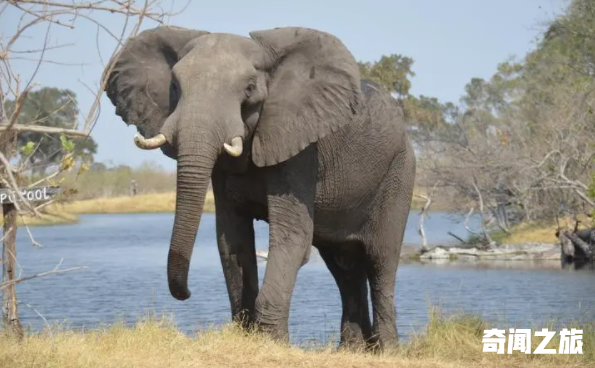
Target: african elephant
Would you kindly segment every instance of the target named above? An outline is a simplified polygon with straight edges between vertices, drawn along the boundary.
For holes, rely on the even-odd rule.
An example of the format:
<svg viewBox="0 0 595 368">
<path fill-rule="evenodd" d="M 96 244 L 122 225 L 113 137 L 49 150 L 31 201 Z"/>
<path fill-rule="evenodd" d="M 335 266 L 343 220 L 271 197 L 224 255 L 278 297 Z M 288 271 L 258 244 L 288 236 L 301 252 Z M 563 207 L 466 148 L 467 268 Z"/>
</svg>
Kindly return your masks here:
<svg viewBox="0 0 595 368">
<path fill-rule="evenodd" d="M 396 342 L 395 280 L 402 240 L 410 207 L 415 173 L 414 152 L 405 128 L 401 109 L 388 92 L 375 83 L 360 80 L 358 65 L 352 55 L 336 37 L 324 32 L 303 28 L 281 28 L 252 32 L 249 37 L 171 27 L 161 27 L 145 31 L 129 40 L 107 68 L 107 95 L 124 121 L 137 127 L 136 145 L 143 149 L 161 148 L 162 152 L 177 161 L 176 209 L 167 264 L 167 273 L 170 292 L 178 300 L 190 298 L 187 282 L 189 265 L 208 185 L 211 179 L 215 196 L 217 240 L 234 319 L 252 322 L 278 339 L 287 339 L 290 300 L 298 271 L 308 259 L 311 245 L 316 246 L 337 283 L 342 301 L 341 338 L 342 344 L 370 342 L 382 346 Z M 262 287 L 259 291 L 253 224 L 254 219 L 268 221 L 270 228 L 269 255 Z M 368 282 L 370 287 L 373 312 L 373 325 L 368 312 Z"/>
</svg>

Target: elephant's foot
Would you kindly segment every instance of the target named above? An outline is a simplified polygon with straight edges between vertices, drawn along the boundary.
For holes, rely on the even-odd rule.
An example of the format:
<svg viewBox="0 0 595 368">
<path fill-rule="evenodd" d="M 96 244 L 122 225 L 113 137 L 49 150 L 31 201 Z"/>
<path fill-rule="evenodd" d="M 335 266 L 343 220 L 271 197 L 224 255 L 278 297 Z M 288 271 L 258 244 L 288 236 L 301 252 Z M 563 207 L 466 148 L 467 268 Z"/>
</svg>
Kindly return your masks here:
<svg viewBox="0 0 595 368">
<path fill-rule="evenodd" d="M 398 337 L 397 333 L 396 328 L 388 328 L 384 329 L 381 329 L 369 339 L 367 346 L 367 350 L 373 352 L 385 352 L 394 350 L 398 349 Z"/>
<path fill-rule="evenodd" d="M 265 284 L 256 301 L 254 316 L 256 326 L 259 331 L 269 336 L 276 341 L 287 343 L 289 342 L 289 332 L 288 328 L 289 314 L 289 299 L 279 301 L 270 297 L 270 293 L 267 294 L 267 289 Z"/>
<path fill-rule="evenodd" d="M 289 343 L 289 333 L 287 323 L 283 324 L 269 324 L 256 322 L 256 325 L 259 331 L 267 335 L 277 342 L 285 343 Z"/>
<path fill-rule="evenodd" d="M 367 350 L 367 342 L 361 329 L 358 324 L 353 324 L 349 323 L 342 325 L 342 329 L 340 342 L 339 349 L 344 350 L 358 352 Z"/>
<path fill-rule="evenodd" d="M 367 278 L 365 264 L 362 260 L 366 257 L 361 243 L 347 242 L 339 246 L 319 244 L 319 253 L 325 262 L 336 282 L 340 292 L 343 311 L 341 321 L 341 332 L 340 349 L 360 351 L 366 349 L 368 340 L 373 333 L 369 316 Z"/>
</svg>

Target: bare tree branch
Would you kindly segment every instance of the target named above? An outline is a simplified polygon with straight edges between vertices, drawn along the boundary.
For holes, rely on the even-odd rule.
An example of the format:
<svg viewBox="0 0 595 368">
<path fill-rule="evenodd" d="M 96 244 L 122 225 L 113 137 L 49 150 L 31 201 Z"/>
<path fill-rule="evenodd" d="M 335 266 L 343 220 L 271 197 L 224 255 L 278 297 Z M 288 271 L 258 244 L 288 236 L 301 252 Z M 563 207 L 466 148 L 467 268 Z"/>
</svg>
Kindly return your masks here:
<svg viewBox="0 0 595 368">
<path fill-rule="evenodd" d="M 88 268 L 84 266 L 80 266 L 63 269 L 59 268 L 62 262 L 54 269 L 53 270 L 25 277 L 20 277 L 4 283 L 0 283 L 0 292 L 6 288 L 11 285 L 26 281 L 51 275 L 64 273 L 84 269 Z"/>
</svg>

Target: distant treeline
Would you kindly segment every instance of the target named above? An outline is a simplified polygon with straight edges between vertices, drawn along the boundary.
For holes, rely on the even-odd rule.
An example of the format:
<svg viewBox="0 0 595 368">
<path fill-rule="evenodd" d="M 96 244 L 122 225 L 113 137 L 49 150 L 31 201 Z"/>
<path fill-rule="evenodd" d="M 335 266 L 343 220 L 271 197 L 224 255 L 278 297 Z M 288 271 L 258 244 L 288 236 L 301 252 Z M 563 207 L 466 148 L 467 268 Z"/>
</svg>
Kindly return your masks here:
<svg viewBox="0 0 595 368">
<path fill-rule="evenodd" d="M 137 194 L 157 193 L 170 192 L 175 191 L 176 179 L 175 172 L 168 171 L 156 164 L 151 162 L 146 162 L 135 168 L 125 165 L 109 166 L 103 163 L 96 162 L 89 165 L 88 169 L 80 172 L 74 171 L 65 174 L 62 186 L 69 199 L 80 200 L 107 197 L 126 196 L 131 195 L 131 188 L 133 181 L 135 181 Z"/>
<path fill-rule="evenodd" d="M 511 232 L 515 223 L 531 221 L 553 221 L 558 218 L 593 212 L 595 205 L 595 0 L 572 0 L 562 14 L 543 25 L 543 32 L 534 50 L 518 58 L 503 61 L 490 79 L 471 78 L 458 103 L 445 102 L 426 96 L 413 96 L 409 93 L 412 59 L 398 55 L 384 56 L 377 62 L 360 64 L 362 75 L 380 83 L 393 93 L 397 102 L 403 106 L 405 118 L 417 152 L 417 185 L 428 188 L 437 186 L 436 197 L 444 198 L 460 213 L 480 213 L 484 227 L 482 233 L 486 241 L 491 241 L 489 234 L 493 231 Z"/>
</svg>

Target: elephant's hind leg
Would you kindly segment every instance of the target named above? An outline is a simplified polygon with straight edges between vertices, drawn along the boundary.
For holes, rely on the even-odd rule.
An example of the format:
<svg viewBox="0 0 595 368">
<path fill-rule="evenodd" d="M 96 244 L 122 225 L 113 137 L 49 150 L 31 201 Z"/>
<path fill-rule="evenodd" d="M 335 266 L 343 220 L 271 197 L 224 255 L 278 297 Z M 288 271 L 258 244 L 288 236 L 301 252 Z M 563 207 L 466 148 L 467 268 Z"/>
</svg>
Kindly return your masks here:
<svg viewBox="0 0 595 368">
<path fill-rule="evenodd" d="M 368 255 L 368 274 L 373 312 L 373 335 L 370 341 L 374 348 L 396 347 L 398 340 L 396 321 L 396 311 L 394 298 L 397 266 L 397 262 L 392 259 L 395 255 L 382 251 Z"/>
<path fill-rule="evenodd" d="M 363 261 L 365 253 L 361 244 L 353 242 L 344 244 L 340 246 L 335 245 L 321 246 L 319 252 L 338 285 L 342 302 L 341 337 L 340 343 L 342 347 L 358 349 L 363 348 L 371 336 L 371 325 L 368 306 L 368 290 L 365 264 Z"/>
<path fill-rule="evenodd" d="M 395 293 L 396 276 L 404 233 L 409 213 L 415 173 L 415 163 L 412 151 L 405 150 L 396 157 L 382 185 L 373 207 L 375 209 L 373 217 L 364 230 L 365 235 L 363 241 L 366 250 L 367 266 L 367 273 L 370 285 L 370 289 L 373 312 L 373 342 L 378 348 L 396 347 L 398 338 L 396 322 Z"/>
</svg>

